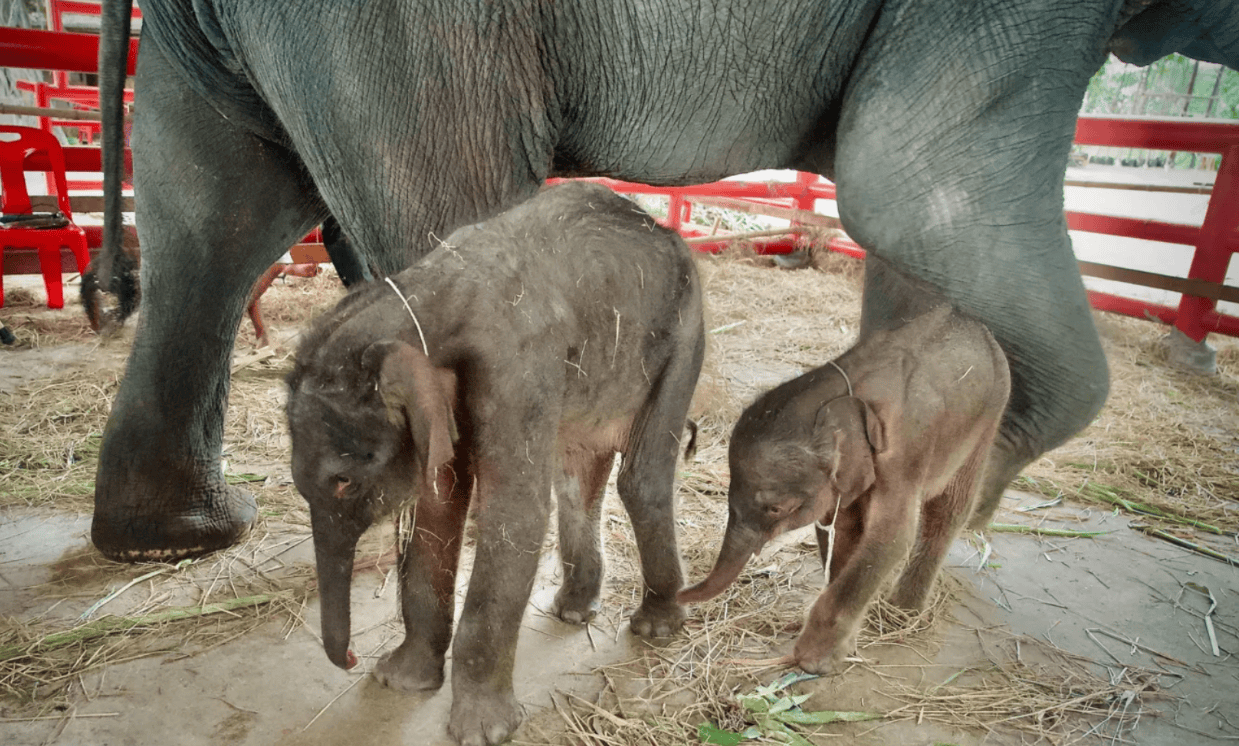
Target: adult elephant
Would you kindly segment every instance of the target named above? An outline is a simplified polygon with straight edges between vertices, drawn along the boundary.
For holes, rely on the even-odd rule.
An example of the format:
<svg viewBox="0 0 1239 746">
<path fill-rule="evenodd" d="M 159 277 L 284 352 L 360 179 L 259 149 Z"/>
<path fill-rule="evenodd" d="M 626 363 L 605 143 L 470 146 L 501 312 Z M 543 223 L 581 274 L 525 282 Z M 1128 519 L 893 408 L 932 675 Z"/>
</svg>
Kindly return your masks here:
<svg viewBox="0 0 1239 746">
<path fill-rule="evenodd" d="M 1203 0 L 838 0 L 828 1 L 702 0 L 519 0 L 355 3 L 300 0 L 143 0 L 143 43 L 136 76 L 138 110 L 133 132 L 135 197 L 143 259 L 144 312 L 104 436 L 97 479 L 92 540 L 105 555 L 119 559 L 170 559 L 226 547 L 244 534 L 256 514 L 253 497 L 225 483 L 219 463 L 230 353 L 250 285 L 289 245 L 330 213 L 377 271 L 390 274 L 414 261 L 456 226 L 480 220 L 530 196 L 550 176 L 606 175 L 664 186 L 695 183 L 761 168 L 796 168 L 826 175 L 837 182 L 841 218 L 851 237 L 898 269 L 940 288 L 958 307 L 987 323 L 1009 356 L 1014 390 L 983 485 L 982 500 L 991 508 L 1020 468 L 1082 429 L 1100 409 L 1107 392 L 1107 369 L 1072 254 L 1062 210 L 1062 182 L 1076 115 L 1088 80 L 1110 50 L 1145 64 L 1173 50 L 1236 67 L 1239 62 L 1239 7 Z M 102 52 L 109 253 L 119 245 L 120 106 L 130 3 L 105 0 Z M 896 312 L 881 291 L 885 278 L 870 272 L 863 323 L 882 325 Z"/>
</svg>

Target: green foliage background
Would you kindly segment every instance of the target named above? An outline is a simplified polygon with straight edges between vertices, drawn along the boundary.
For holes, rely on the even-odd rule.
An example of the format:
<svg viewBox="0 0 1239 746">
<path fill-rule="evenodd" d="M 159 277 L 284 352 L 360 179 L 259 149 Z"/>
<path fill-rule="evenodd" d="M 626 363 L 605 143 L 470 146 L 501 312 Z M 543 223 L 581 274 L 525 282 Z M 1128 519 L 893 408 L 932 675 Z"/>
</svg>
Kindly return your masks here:
<svg viewBox="0 0 1239 746">
<path fill-rule="evenodd" d="M 1239 73 L 1211 63 L 1200 63 L 1179 54 L 1172 54 L 1144 68 L 1136 68 L 1111 57 L 1093 77 L 1088 86 L 1082 113 L 1095 114 L 1212 117 L 1239 119 Z M 1185 100 L 1167 94 L 1187 94 L 1190 87 L 1192 96 L 1184 109 Z M 1216 89 L 1217 97 L 1210 108 L 1210 100 Z"/>
</svg>

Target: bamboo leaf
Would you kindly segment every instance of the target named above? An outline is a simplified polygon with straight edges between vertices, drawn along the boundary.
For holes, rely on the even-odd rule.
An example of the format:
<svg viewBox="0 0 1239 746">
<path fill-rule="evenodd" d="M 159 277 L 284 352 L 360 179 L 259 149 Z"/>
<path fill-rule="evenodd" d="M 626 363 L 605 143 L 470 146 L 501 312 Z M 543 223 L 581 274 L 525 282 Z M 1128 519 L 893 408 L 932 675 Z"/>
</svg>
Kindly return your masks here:
<svg viewBox="0 0 1239 746">
<path fill-rule="evenodd" d="M 860 722 L 885 718 L 883 714 L 874 712 L 854 711 L 816 711 L 812 712 L 796 711 L 790 711 L 779 714 L 778 718 L 788 723 L 799 725 L 821 725 L 836 722 Z"/>
<path fill-rule="evenodd" d="M 1012 524 L 991 523 L 987 528 L 990 532 L 999 533 L 1008 533 L 1073 538 L 1090 538 L 1111 533 L 1107 531 L 1085 531 L 1028 526 Z"/>
<path fill-rule="evenodd" d="M 753 695 L 741 695 L 738 699 L 741 706 L 753 713 L 763 714 L 769 711 L 770 707 L 770 702 L 764 697 Z"/>
<path fill-rule="evenodd" d="M 703 743 L 712 744 L 715 746 L 736 746 L 744 740 L 744 735 L 719 728 L 711 723 L 704 723 L 698 726 L 698 738 Z"/>
<path fill-rule="evenodd" d="M 0 649 L 0 663 L 22 658 L 41 652 L 112 634 L 121 633 L 142 626 L 151 626 L 214 614 L 230 612 L 242 608 L 261 606 L 281 598 L 291 597 L 291 590 L 282 592 L 237 598 L 222 602 L 192 607 L 180 607 L 138 617 L 123 617 L 109 616 L 60 632 L 50 634 L 34 642 L 6 646 Z"/>
</svg>

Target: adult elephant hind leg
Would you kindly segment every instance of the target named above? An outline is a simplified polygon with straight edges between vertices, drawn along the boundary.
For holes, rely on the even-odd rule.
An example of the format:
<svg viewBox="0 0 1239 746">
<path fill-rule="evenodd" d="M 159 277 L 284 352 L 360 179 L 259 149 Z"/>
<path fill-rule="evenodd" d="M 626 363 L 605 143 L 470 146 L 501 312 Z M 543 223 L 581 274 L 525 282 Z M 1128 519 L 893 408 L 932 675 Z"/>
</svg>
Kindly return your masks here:
<svg viewBox="0 0 1239 746">
<path fill-rule="evenodd" d="M 220 461 L 231 351 L 250 288 L 259 274 L 321 216 L 322 208 L 287 152 L 242 132 L 180 84 L 154 44 L 142 50 L 137 83 L 144 113 L 135 123 L 134 140 L 136 208 L 143 255 L 141 316 L 125 373 L 104 432 L 96 481 L 92 539 L 99 551 L 117 560 L 169 560 L 224 548 L 240 540 L 256 516 L 255 498 L 226 483 Z"/>
<path fill-rule="evenodd" d="M 1033 6 L 1002 5 L 1013 18 L 987 19 L 977 4 L 945 5 L 913 0 L 902 18 L 918 18 L 916 28 L 884 17 L 874 30 L 849 85 L 840 117 L 836 166 L 840 214 L 847 232 L 861 245 L 890 264 L 889 270 L 867 268 L 862 325 L 894 324 L 897 306 L 881 273 L 888 270 L 925 281 L 958 308 L 987 325 L 1009 360 L 1012 393 L 981 483 L 973 526 L 984 525 L 997 507 L 1006 486 L 1023 467 L 1088 426 L 1104 402 L 1109 384 L 1105 360 L 1070 243 L 1063 214 L 1063 179 L 1077 112 L 1090 75 L 1101 62 L 1100 44 L 1111 23 L 1102 10 L 1078 5 L 1069 19 L 1035 18 Z"/>
<path fill-rule="evenodd" d="M 554 599 L 552 612 L 563 621 L 577 625 L 590 621 L 598 611 L 603 572 L 603 561 L 601 551 L 600 524 L 605 486 L 614 461 L 614 453 L 575 452 L 564 456 L 566 462 L 554 485 L 558 500 L 558 541 L 562 564 L 563 582 Z"/>
</svg>

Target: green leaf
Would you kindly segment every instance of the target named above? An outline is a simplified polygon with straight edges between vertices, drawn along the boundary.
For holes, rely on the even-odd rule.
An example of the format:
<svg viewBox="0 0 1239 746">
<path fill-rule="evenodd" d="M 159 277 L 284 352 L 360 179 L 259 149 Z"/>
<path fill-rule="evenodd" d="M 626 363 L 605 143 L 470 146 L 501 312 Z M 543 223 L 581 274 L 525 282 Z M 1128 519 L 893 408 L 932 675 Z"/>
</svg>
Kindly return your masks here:
<svg viewBox="0 0 1239 746">
<path fill-rule="evenodd" d="M 771 684 L 777 690 L 784 689 L 799 682 L 821 678 L 820 674 L 813 674 L 802 671 L 793 671 L 784 675 Z"/>
<path fill-rule="evenodd" d="M 763 697 L 752 695 L 741 695 L 738 699 L 739 704 L 747 710 L 753 713 L 765 713 L 769 711 L 770 707 L 770 702 Z"/>
<path fill-rule="evenodd" d="M 710 723 L 702 723 L 698 728 L 698 737 L 702 743 L 712 744 L 716 746 L 736 746 L 744 740 L 746 736 L 734 732 L 721 729 Z"/>
<path fill-rule="evenodd" d="M 264 482 L 267 478 L 265 475 L 261 475 L 250 473 L 231 473 L 226 475 L 226 480 L 229 484 L 252 483 Z"/>
<path fill-rule="evenodd" d="M 782 723 L 771 723 L 768 733 L 771 738 L 795 746 L 813 746 L 813 744 Z"/>
<path fill-rule="evenodd" d="M 810 698 L 812 694 L 803 694 L 780 698 L 772 703 L 768 712 L 772 715 L 791 710 L 793 707 L 797 707 Z"/>
<path fill-rule="evenodd" d="M 772 702 L 768 710 L 768 714 L 775 715 L 790 710 L 794 705 L 790 698 L 786 697 L 782 697 Z"/>
<path fill-rule="evenodd" d="M 813 712 L 795 711 L 781 712 L 777 717 L 784 722 L 799 725 L 821 725 L 836 722 L 861 722 L 871 720 L 881 719 L 886 716 L 880 713 L 857 711 L 817 711 Z"/>
</svg>

